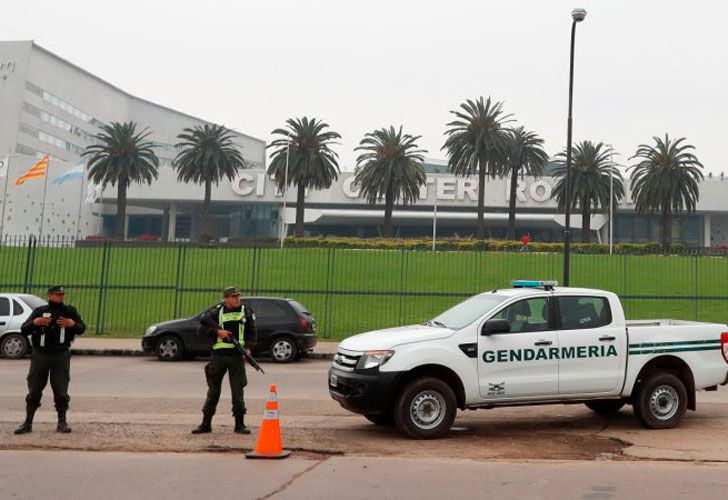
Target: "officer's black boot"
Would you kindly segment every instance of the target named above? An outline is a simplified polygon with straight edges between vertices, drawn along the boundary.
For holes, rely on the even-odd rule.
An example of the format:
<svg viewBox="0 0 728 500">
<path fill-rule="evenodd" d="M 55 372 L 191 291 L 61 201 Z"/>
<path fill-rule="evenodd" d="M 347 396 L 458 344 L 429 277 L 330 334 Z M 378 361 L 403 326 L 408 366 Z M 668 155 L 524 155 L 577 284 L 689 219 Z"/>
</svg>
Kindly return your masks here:
<svg viewBox="0 0 728 500">
<path fill-rule="evenodd" d="M 64 410 L 58 410 L 58 417 L 57 432 L 64 433 L 70 433 L 72 430 L 68 424 L 66 420 L 66 416 L 67 410 L 63 409 Z"/>
<path fill-rule="evenodd" d="M 16 428 L 14 432 L 16 435 L 28 433 L 32 432 L 32 424 L 35 412 L 37 408 L 31 408 L 29 405 L 26 409 L 26 417 L 24 422 L 17 428 Z"/>
<path fill-rule="evenodd" d="M 242 416 L 235 416 L 235 426 L 234 431 L 235 433 L 244 434 L 250 434 L 250 430 L 244 425 L 244 417 Z"/>
<path fill-rule="evenodd" d="M 203 419 L 201 424 L 196 428 L 191 431 L 192 434 L 197 434 L 210 433 L 212 430 L 211 426 L 212 418 L 213 414 L 203 414 Z"/>
</svg>

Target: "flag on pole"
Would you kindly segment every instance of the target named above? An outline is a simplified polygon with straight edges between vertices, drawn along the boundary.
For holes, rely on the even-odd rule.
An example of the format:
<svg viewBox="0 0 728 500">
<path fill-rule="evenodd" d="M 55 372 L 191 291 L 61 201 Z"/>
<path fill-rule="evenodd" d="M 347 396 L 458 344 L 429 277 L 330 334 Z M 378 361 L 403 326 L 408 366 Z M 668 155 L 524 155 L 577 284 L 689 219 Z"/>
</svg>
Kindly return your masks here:
<svg viewBox="0 0 728 500">
<path fill-rule="evenodd" d="M 9 155 L 8 155 L 3 158 L 0 158 L 0 178 L 4 177 L 8 175 L 9 167 L 9 159 L 10 159 Z"/>
<path fill-rule="evenodd" d="M 103 186 L 94 183 L 90 183 L 87 187 L 87 195 L 85 201 L 87 204 L 91 204 L 96 203 L 101 196 L 103 190 Z"/>
<path fill-rule="evenodd" d="M 55 177 L 52 182 L 53 185 L 59 185 L 64 182 L 79 179 L 83 179 L 85 166 L 85 162 L 81 159 L 76 165 L 65 173 Z"/>
<path fill-rule="evenodd" d="M 50 156 L 46 155 L 26 172 L 26 173 L 14 180 L 14 185 L 22 185 L 25 181 L 38 178 L 46 178 L 46 170 L 48 166 L 49 162 L 49 157 Z"/>
</svg>

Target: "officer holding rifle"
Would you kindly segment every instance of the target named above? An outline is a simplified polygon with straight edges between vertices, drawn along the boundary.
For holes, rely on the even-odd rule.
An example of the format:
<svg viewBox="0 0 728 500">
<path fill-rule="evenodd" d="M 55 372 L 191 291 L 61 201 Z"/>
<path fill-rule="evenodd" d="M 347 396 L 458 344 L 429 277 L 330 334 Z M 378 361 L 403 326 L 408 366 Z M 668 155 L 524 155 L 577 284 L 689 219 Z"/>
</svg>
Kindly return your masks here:
<svg viewBox="0 0 728 500">
<path fill-rule="evenodd" d="M 244 361 L 246 356 L 255 368 L 254 359 L 249 355 L 257 338 L 254 313 L 248 306 L 242 303 L 239 287 L 228 287 L 223 290 L 223 302 L 210 309 L 203 314 L 198 332 L 213 340 L 211 358 L 205 367 L 205 371 L 208 387 L 207 397 L 202 410 L 203 414 L 202 423 L 192 431 L 192 435 L 212 432 L 211 422 L 220 398 L 222 379 L 228 373 L 232 399 L 232 413 L 235 419 L 234 433 L 250 434 L 243 421 L 246 410 L 244 400 L 244 388 L 247 384 Z M 240 347 L 246 355 L 241 356 Z"/>
</svg>

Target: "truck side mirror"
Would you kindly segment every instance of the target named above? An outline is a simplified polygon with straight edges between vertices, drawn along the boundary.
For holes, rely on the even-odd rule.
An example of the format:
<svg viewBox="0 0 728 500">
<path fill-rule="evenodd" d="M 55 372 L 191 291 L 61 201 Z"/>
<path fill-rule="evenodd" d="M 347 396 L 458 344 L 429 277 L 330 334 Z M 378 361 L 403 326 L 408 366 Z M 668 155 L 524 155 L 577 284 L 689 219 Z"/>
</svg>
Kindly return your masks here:
<svg viewBox="0 0 728 500">
<path fill-rule="evenodd" d="M 482 328 L 481 335 L 487 336 L 489 335 L 501 333 L 506 333 L 510 332 L 510 325 L 508 321 L 503 319 L 491 319 L 486 321 Z"/>
</svg>

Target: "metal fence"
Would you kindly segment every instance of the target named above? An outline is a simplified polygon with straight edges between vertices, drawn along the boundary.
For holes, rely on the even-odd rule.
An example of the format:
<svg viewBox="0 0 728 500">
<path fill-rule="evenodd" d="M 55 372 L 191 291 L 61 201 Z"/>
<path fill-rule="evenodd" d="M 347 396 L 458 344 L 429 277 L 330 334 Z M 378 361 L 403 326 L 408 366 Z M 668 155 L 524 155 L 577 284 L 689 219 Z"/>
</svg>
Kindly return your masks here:
<svg viewBox="0 0 728 500">
<path fill-rule="evenodd" d="M 89 243 L 66 240 L 38 241 L 32 238 L 5 241 L 0 247 L 0 291 L 32 293 L 43 297 L 48 286 L 62 282 L 68 289 L 67 300 L 79 309 L 93 334 L 140 335 L 149 324 L 195 314 L 219 299 L 221 288 L 235 283 L 252 296 L 277 296 L 294 298 L 305 305 L 318 321 L 319 331 L 324 338 L 338 338 L 372 329 L 421 322 L 474 293 L 506 286 L 515 278 L 562 279 L 562 253 L 465 252 L 315 248 L 239 248 L 228 246 L 207 247 L 188 244 L 150 245 L 114 242 Z M 619 294 L 631 319 L 666 317 L 724 322 L 728 319 L 728 258 L 691 253 L 680 255 L 610 255 L 578 254 L 572 255 L 571 285 L 610 290 Z"/>
</svg>

